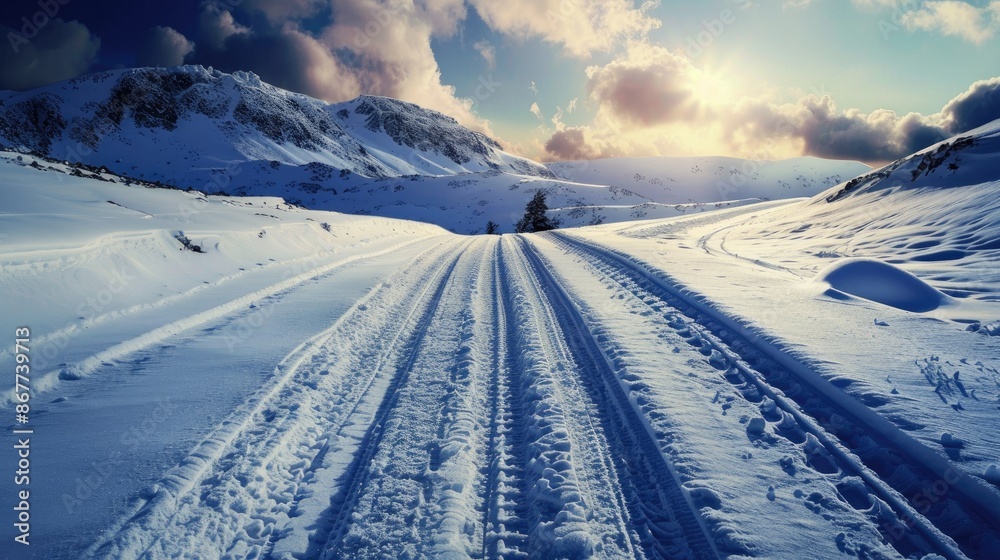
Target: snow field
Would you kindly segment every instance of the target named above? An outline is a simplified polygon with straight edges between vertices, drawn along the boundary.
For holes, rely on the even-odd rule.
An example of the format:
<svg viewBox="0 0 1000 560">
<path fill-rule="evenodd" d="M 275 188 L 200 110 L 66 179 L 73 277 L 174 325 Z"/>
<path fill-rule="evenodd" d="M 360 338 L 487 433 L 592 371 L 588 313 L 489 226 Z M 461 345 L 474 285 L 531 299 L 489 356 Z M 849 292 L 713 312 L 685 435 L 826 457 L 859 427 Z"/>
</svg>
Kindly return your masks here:
<svg viewBox="0 0 1000 560">
<path fill-rule="evenodd" d="M 72 177 L 65 165 L 1 155 L 0 188 L 11 202 L 0 214 L 0 282 L 12 295 L 0 314 L 9 326 L 20 325 L 29 303 L 41 356 L 31 423 L 46 438 L 33 457 L 41 556 L 56 558 L 245 558 L 770 558 L 949 558 L 989 558 L 1000 546 L 999 434 L 993 429 L 1000 399 L 996 330 L 995 132 L 952 141 L 806 201 L 754 204 L 698 216 L 517 236 L 460 237 L 430 225 L 302 210 L 275 199 L 215 197 Z M 466 180 L 428 178 L 427 185 L 447 180 L 450 200 L 470 205 Z M 535 177 L 521 183 L 573 195 L 564 184 Z M 507 190 L 509 178 L 484 172 L 483 179 Z M 635 193 L 601 188 L 613 200 Z"/>
<path fill-rule="evenodd" d="M 287 523 L 308 493 L 297 491 L 301 480 L 320 468 L 346 467 L 340 448 L 356 446 L 360 438 L 344 420 L 347 415 L 342 407 L 328 407 L 332 401 L 350 409 L 372 392 L 386 389 L 382 383 L 373 385 L 379 370 L 349 361 L 351 357 L 329 351 L 368 341 L 394 341 L 393 336 L 380 336 L 371 330 L 391 328 L 380 320 L 380 313 L 402 313 L 391 318 L 404 323 L 421 308 L 420 293 L 392 291 L 393 279 L 358 302 L 330 329 L 292 354 L 284 363 L 282 382 L 266 388 L 252 409 L 238 412 L 229 437 L 217 443 L 212 437 L 203 445 L 216 450 L 210 455 L 197 448 L 186 462 L 199 466 L 191 473 L 185 463 L 164 478 L 166 483 L 179 478 L 184 484 L 175 500 L 154 500 L 140 510 L 118 534 L 96 550 L 96 557 L 128 557 L 143 554 L 153 557 L 170 556 L 175 550 L 190 550 L 202 543 L 214 543 L 204 554 L 253 558 L 261 556 L 280 535 L 274 533 Z M 439 245 L 417 255 L 414 273 L 433 274 L 449 255 Z M 414 300 L 414 307 L 381 306 L 387 299 L 392 302 Z M 330 434 L 325 429 L 328 421 L 343 418 Z M 351 367 L 347 374 L 336 375 Z"/>
<path fill-rule="evenodd" d="M 962 557 L 963 551 L 976 558 L 996 546 L 996 501 L 977 480 L 963 473 L 857 401 L 845 399 L 840 390 L 805 368 L 789 355 L 712 308 L 712 303 L 676 284 L 669 276 L 632 257 L 556 234 L 562 246 L 591 262 L 605 261 L 612 271 L 626 271 L 632 282 L 652 283 L 654 292 L 688 310 L 704 327 L 683 326 L 679 332 L 707 356 L 710 364 L 726 373 L 726 378 L 740 389 L 740 393 L 754 403 L 766 399 L 764 406 L 773 410 L 783 408 L 797 420 L 799 432 L 788 437 L 804 445 L 809 466 L 822 473 L 839 473 L 864 479 L 871 493 L 888 503 L 895 512 L 884 506 L 867 509 L 873 525 L 904 555 L 933 552 L 948 557 Z M 946 480 L 951 500 L 928 503 L 925 489 Z M 744 366 L 732 371 L 735 356 L 755 365 L 763 360 L 758 373 Z M 748 434 L 765 435 L 764 425 L 758 420 L 747 425 Z M 705 343 L 712 338 L 712 331 L 725 340 L 736 338 L 731 343 Z M 772 417 L 784 429 L 793 425 L 781 414 Z M 873 399 L 865 404 L 879 406 Z"/>
</svg>

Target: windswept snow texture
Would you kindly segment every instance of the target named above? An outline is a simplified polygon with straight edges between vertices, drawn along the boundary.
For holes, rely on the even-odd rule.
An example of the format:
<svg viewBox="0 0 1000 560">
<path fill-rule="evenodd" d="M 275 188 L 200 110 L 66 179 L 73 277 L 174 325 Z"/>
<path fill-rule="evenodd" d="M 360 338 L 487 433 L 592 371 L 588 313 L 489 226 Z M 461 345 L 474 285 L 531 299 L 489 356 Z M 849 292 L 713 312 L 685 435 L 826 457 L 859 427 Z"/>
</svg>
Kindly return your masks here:
<svg viewBox="0 0 1000 560">
<path fill-rule="evenodd" d="M 0 92 L 0 144 L 62 161 L 103 167 L 122 176 L 210 193 L 281 197 L 290 203 L 316 209 L 432 222 L 456 233 L 480 233 L 491 220 L 504 232 L 510 232 L 536 189 L 549 193 L 552 216 L 568 226 L 668 217 L 776 198 L 812 194 L 869 169 L 861 164 L 804 158 L 783 163 L 729 159 L 653 161 L 649 179 L 631 170 L 628 179 L 605 171 L 630 169 L 646 160 L 617 160 L 545 165 L 505 152 L 495 140 L 463 127 L 446 115 L 395 99 L 365 95 L 351 101 L 332 104 L 273 87 L 247 71 L 228 74 L 194 65 L 172 68 L 140 68 L 99 73 L 25 92 Z M 585 174 L 591 163 L 605 172 Z"/>
<path fill-rule="evenodd" d="M 8 152 L 0 155 L 0 269 L 2 329 L 31 328 L 31 549 L 15 548 L 13 523 L 2 524 L 3 552 L 38 559 L 266 558 L 271 559 L 440 558 L 992 558 L 1000 547 L 1000 357 L 998 281 L 988 263 L 997 261 L 996 126 L 927 152 L 944 161 L 906 185 L 841 184 L 811 199 L 760 203 L 676 218 L 562 230 L 535 235 L 462 236 L 416 222 L 304 210 L 274 198 L 219 197 L 154 188 L 115 176 Z M 0 511 L 13 512 L 15 483 L 9 476 L 0 497 Z M 6 391 L 0 411 L 14 425 L 14 395 Z M 918 154 L 889 170 L 918 169 L 926 154 Z M 15 454 L 2 453 L 0 470 L 16 471 Z M 941 251 L 963 251 L 961 259 L 920 258 Z M 13 346 L 0 350 L 3 367 L 13 370 Z M 954 175 L 940 175 L 956 153 L 962 160 Z"/>
</svg>

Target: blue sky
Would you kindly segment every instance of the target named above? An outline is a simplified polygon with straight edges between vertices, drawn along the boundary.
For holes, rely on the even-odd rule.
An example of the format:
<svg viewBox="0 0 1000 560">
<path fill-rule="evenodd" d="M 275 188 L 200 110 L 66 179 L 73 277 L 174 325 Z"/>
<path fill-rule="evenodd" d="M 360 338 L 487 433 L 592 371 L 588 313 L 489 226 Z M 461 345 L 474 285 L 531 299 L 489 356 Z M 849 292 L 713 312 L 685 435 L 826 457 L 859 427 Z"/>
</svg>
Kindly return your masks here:
<svg viewBox="0 0 1000 560">
<path fill-rule="evenodd" d="M 829 95 L 840 109 L 856 108 L 866 113 L 885 108 L 901 115 L 913 112 L 931 116 L 974 82 L 1000 75 L 1000 43 L 994 35 L 980 43 L 935 29 L 920 29 L 904 24 L 904 14 L 920 9 L 915 1 L 864 5 L 843 1 L 816 1 L 800 6 L 771 2 L 740 3 L 728 2 L 663 2 L 648 11 L 662 25 L 648 34 L 647 41 L 672 50 L 697 54 L 692 63 L 740 92 L 767 92 L 776 100 L 790 103 L 807 94 Z M 585 126 L 596 110 L 595 103 L 588 101 L 586 67 L 613 61 L 621 49 L 594 52 L 588 57 L 567 56 L 563 49 L 540 38 L 521 39 L 493 31 L 473 14 L 469 17 L 464 33 L 434 43 L 444 82 L 455 85 L 459 96 L 476 99 L 476 112 L 491 121 L 502 136 L 523 140 L 536 135 L 540 120 L 528 110 L 535 101 L 546 118 L 577 97 L 579 110 L 562 118 L 568 126 Z M 477 100 L 474 89 L 479 75 L 492 75 L 494 81 L 503 83 L 503 94 Z M 493 69 L 474 48 L 474 43 L 487 40 L 495 49 L 496 65 Z M 732 14 L 720 26 L 724 9 Z M 532 81 L 536 84 L 537 94 L 528 90 Z M 983 8 L 988 3 L 968 4 Z"/>
<path fill-rule="evenodd" d="M 539 159 L 621 156 L 715 154 L 776 158 L 805 154 L 880 162 L 960 131 L 960 127 L 1000 117 L 1000 14 L 999 0 L 738 0 L 635 2 L 628 0 L 180 0 L 169 3 L 144 3 L 109 0 L 10 0 L 0 10 L 0 23 L 8 44 L 0 63 L 0 88 L 24 89 L 102 69 L 141 65 L 206 64 L 224 71 L 250 70 L 276 85 L 336 102 L 365 92 L 402 98 L 449 114 L 468 126 L 493 135 L 513 151 Z M 34 34 L 29 22 L 42 23 Z"/>
</svg>

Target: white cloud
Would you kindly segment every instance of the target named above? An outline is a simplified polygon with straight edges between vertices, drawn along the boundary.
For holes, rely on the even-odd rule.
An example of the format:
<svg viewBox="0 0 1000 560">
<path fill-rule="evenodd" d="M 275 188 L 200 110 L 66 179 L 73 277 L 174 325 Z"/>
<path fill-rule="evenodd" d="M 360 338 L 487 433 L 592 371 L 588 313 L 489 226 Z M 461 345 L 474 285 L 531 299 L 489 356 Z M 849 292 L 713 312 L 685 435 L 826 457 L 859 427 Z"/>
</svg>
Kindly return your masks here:
<svg viewBox="0 0 1000 560">
<path fill-rule="evenodd" d="M 643 42 L 630 43 L 626 54 L 603 66 L 592 66 L 587 68 L 588 88 L 592 98 L 623 121 L 644 126 L 694 118 L 699 111 L 702 96 L 695 90 L 702 74 L 685 57 L 658 46 Z"/>
<path fill-rule="evenodd" d="M 430 23 L 433 35 L 444 37 L 452 36 L 457 30 L 459 24 L 467 17 L 467 10 L 465 0 L 415 0 L 414 4 L 421 18 Z"/>
<path fill-rule="evenodd" d="M 900 0 L 851 0 L 851 3 L 856 6 L 867 9 L 872 9 L 895 8 L 900 4 Z"/>
<path fill-rule="evenodd" d="M 556 130 L 559 130 L 565 127 L 565 124 L 562 122 L 563 112 L 562 108 L 557 106 L 556 110 L 551 120 L 552 123 Z"/>
<path fill-rule="evenodd" d="M 1000 1 L 993 1 L 987 6 L 979 8 L 963 1 L 953 0 L 924 2 L 919 9 L 903 13 L 900 20 L 905 27 L 911 30 L 935 31 L 947 36 L 956 36 L 975 44 L 981 44 L 994 36 L 1000 23 Z"/>
<path fill-rule="evenodd" d="M 140 52 L 137 61 L 140 66 L 175 66 L 183 64 L 184 58 L 194 50 L 195 44 L 189 40 L 182 34 L 173 28 L 157 26 L 149 30 L 146 39 Z"/>
<path fill-rule="evenodd" d="M 453 0 L 391 2 L 386 0 L 346 0 L 333 4 L 333 23 L 323 31 L 320 40 L 333 52 L 344 50 L 351 51 L 356 59 L 350 66 L 352 75 L 357 79 L 362 92 L 389 96 L 409 101 L 452 116 L 465 126 L 490 134 L 489 123 L 472 112 L 472 100 L 455 96 L 455 86 L 441 83 L 441 72 L 431 47 L 431 38 L 453 33 L 458 22 L 465 17 L 465 11 Z"/>
<path fill-rule="evenodd" d="M 241 69 L 251 70 L 275 85 L 331 101 L 343 101 L 364 93 L 388 96 L 409 101 L 451 116 L 469 128 L 491 134 L 489 123 L 472 110 L 473 100 L 457 97 L 454 85 L 441 83 L 441 71 L 431 48 L 432 38 L 452 36 L 467 15 L 464 0 L 344 0 L 331 3 L 319 0 L 297 0 L 287 3 L 277 0 L 248 0 L 235 15 L 212 4 L 205 4 L 200 20 L 199 45 L 193 56 L 195 62 L 212 65 L 226 71 Z M 307 31 L 305 20 L 316 17 L 324 5 L 331 11 L 330 22 L 318 32 Z M 490 77 L 483 77 L 490 85 L 489 95 L 502 86 Z M 470 83 L 477 84 L 477 77 L 470 77 Z"/>
<path fill-rule="evenodd" d="M 487 63 L 488 67 L 491 69 L 495 68 L 496 64 L 496 52 L 495 47 L 491 45 L 488 41 L 482 40 L 474 43 L 473 47 L 484 59 Z"/>
<path fill-rule="evenodd" d="M 534 116 L 540 120 L 543 120 L 543 115 L 537 102 L 533 102 L 530 107 L 530 111 Z"/>
<path fill-rule="evenodd" d="M 494 30 L 518 38 L 538 38 L 562 46 L 566 54 L 584 59 L 596 51 L 606 52 L 629 39 L 641 37 L 651 30 L 659 27 L 661 22 L 647 14 L 657 3 L 648 1 L 637 8 L 632 0 L 469 0 L 484 21 Z"/>
</svg>

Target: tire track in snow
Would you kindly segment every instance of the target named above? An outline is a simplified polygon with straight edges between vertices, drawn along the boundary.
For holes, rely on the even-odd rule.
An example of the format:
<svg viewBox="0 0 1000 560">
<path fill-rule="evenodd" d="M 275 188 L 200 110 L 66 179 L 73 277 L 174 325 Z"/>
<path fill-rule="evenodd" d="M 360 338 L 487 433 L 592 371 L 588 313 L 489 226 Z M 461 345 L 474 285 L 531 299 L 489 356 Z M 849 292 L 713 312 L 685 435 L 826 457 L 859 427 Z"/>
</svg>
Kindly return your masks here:
<svg viewBox="0 0 1000 560">
<path fill-rule="evenodd" d="M 107 348 L 73 364 L 64 365 L 55 370 L 39 375 L 34 387 L 39 394 L 53 390 L 60 382 L 76 380 L 94 373 L 106 363 L 121 359 L 159 343 L 168 338 L 243 310 L 256 301 L 283 293 L 313 279 L 327 275 L 343 267 L 360 261 L 379 257 L 407 248 L 421 239 L 406 242 L 372 253 L 354 255 L 314 268 L 208 309 L 176 320 L 140 335 Z M 7 394 L 8 401 L 13 402 L 13 391 Z"/>
<path fill-rule="evenodd" d="M 527 464 L 526 429 L 521 403 L 521 378 L 515 360 L 516 320 L 512 314 L 512 302 L 503 245 L 499 240 L 495 245 L 492 267 L 492 294 L 495 331 L 493 349 L 493 366 L 489 391 L 490 428 L 483 468 L 486 472 L 483 491 L 483 558 L 503 557 L 511 560 L 528 557 L 528 513 L 525 506 L 528 502 L 525 469 Z"/>
<path fill-rule="evenodd" d="M 654 558 L 719 558 L 714 543 L 707 536 L 702 519 L 683 491 L 673 467 L 663 454 L 647 422 L 635 408 L 615 376 L 613 367 L 599 350 L 582 319 L 564 290 L 551 274 L 527 241 L 520 239 L 520 248 L 537 286 L 538 293 L 548 311 L 550 328 L 560 328 L 565 342 L 572 345 L 572 352 L 581 365 L 576 371 L 598 410 L 596 415 L 611 446 L 605 457 L 613 458 L 615 463 L 608 473 L 618 482 L 621 496 L 620 514 L 628 518 L 630 530 L 638 540 L 633 555 Z"/>
<path fill-rule="evenodd" d="M 329 251 L 316 255 L 303 256 L 277 261 L 257 262 L 257 268 L 241 268 L 237 271 L 208 282 L 194 285 L 181 292 L 162 297 L 156 300 L 132 305 L 127 307 L 99 313 L 91 317 L 76 320 L 61 328 L 45 333 L 35 341 L 35 345 L 41 345 L 75 336 L 82 330 L 99 326 L 112 321 L 128 319 L 138 314 L 154 311 L 159 311 L 233 282 L 251 279 L 258 273 L 269 273 L 273 269 L 287 268 L 302 272 L 323 270 L 324 266 L 316 267 L 309 263 L 316 263 L 321 256 L 335 256 L 336 252 Z M 0 359 L 4 359 L 13 351 L 4 347 L 0 352 Z M 399 249 L 412 243 L 412 241 L 394 245 L 387 250 Z M 375 255 L 370 253 L 362 256 L 367 257 Z M 147 237 L 143 235 L 136 237 Z"/>
<path fill-rule="evenodd" d="M 880 552 L 863 543 L 879 537 L 876 518 L 867 518 L 863 512 L 848 512 L 849 507 L 864 509 L 863 501 L 871 498 L 861 479 L 834 465 L 835 461 L 816 437 L 774 402 L 781 399 L 745 382 L 737 361 L 732 368 L 724 356 L 702 336 L 703 331 L 680 312 L 612 271 L 596 268 L 573 251 L 565 251 L 575 262 L 552 257 L 567 247 L 534 238 L 535 246 L 548 246 L 545 261 L 562 270 L 560 280 L 573 288 L 569 294 L 601 352 L 606 356 L 619 381 L 666 455 L 674 457 L 685 488 L 702 510 L 708 530 L 722 552 L 741 556 L 757 554 L 759 546 L 783 557 L 791 550 L 779 551 L 745 533 L 754 534 L 753 521 L 745 528 L 747 513 L 757 507 L 745 499 L 759 491 L 760 500 L 766 495 L 758 483 L 769 476 L 776 481 L 783 473 L 798 481 L 793 500 L 781 500 L 783 504 L 799 503 L 834 524 L 825 530 L 842 533 L 836 538 L 837 550 L 850 554 L 857 534 L 863 539 L 857 550 L 880 558 Z M 717 441 L 731 441 L 732 436 L 748 438 L 751 444 L 739 457 L 747 462 L 759 451 L 772 455 L 773 465 L 759 465 L 745 481 L 725 481 L 735 456 L 715 447 Z M 674 396 L 709 387 L 717 392 L 711 403 L 720 405 L 723 418 L 729 410 L 741 412 L 738 425 L 711 419 L 715 414 L 690 411 L 690 403 L 673 403 Z M 582 265 L 591 277 L 584 281 L 566 277 L 566 265 L 576 273 Z M 602 287 L 611 290 L 611 305 L 602 305 L 592 296 L 603 292 Z M 842 494 L 853 492 L 851 505 L 827 498 L 831 493 L 842 499 Z M 704 442 L 698 433 L 713 433 L 712 441 Z M 767 499 L 775 502 L 774 485 L 768 488 Z M 779 450 L 784 454 L 779 459 L 772 454 Z M 701 441 L 704 448 L 689 448 Z M 735 391 L 724 390 L 728 382 Z M 795 479 L 797 469 L 805 473 Z M 928 546 L 915 549 L 927 552 Z M 635 321 L 636 331 L 629 327 Z M 765 428 L 770 423 L 773 433 Z"/>
<path fill-rule="evenodd" d="M 609 558 L 642 557 L 636 546 L 636 538 L 628 523 L 628 513 L 611 457 L 613 451 L 602 428 L 594 423 L 601 413 L 580 383 L 575 372 L 590 365 L 581 363 L 566 344 L 564 326 L 560 324 L 519 241 L 508 237 L 504 240 L 512 279 L 512 307 L 516 312 L 518 360 L 515 366 L 521 373 L 523 402 L 527 426 L 528 463 L 526 469 L 530 518 L 529 530 L 531 557 L 584 558 L 594 556 Z"/>
<path fill-rule="evenodd" d="M 378 377 L 379 368 L 352 369 L 342 351 L 356 345 L 381 360 L 396 350 L 396 344 L 426 313 L 429 291 L 441 283 L 460 253 L 446 241 L 416 255 L 410 265 L 354 304 L 334 325 L 296 348 L 276 368 L 275 383 L 234 413 L 190 453 L 187 459 L 164 476 L 163 481 L 138 498 L 132 513 L 109 530 L 107 538 L 94 544 L 84 555 L 105 558 L 169 558 L 177 551 L 197 552 L 207 558 L 218 557 L 249 558 L 260 557 L 276 527 L 292 515 L 298 487 L 307 474 L 309 464 L 326 454 L 328 442 L 323 439 L 326 415 L 342 421 L 358 421 L 353 414 L 335 414 L 356 405 L 369 392 Z M 331 376 L 331 362 L 344 367 Z"/>
<path fill-rule="evenodd" d="M 348 358 L 347 371 L 371 371 L 360 398 L 341 397 L 341 401 L 352 402 L 353 406 L 341 408 L 331 417 L 331 427 L 317 437 L 322 443 L 320 453 L 311 461 L 306 482 L 296 488 L 293 514 L 308 526 L 292 523 L 282 531 L 273 535 L 271 546 L 264 557 L 291 558 L 308 549 L 307 557 L 315 557 L 321 545 L 329 538 L 337 512 L 337 495 L 330 497 L 339 487 L 342 494 L 349 484 L 368 461 L 371 452 L 377 449 L 385 423 L 386 415 L 392 411 L 401 391 L 406 389 L 412 367 L 430 326 L 439 312 L 445 290 L 452 284 L 459 265 L 465 259 L 472 242 L 464 242 L 445 265 L 438 264 L 440 270 L 435 280 L 427 284 L 421 296 L 426 302 L 420 316 L 410 329 L 397 331 L 390 337 L 380 336 L 376 339 L 393 338 L 386 350 L 361 356 L 352 355 L 352 349 L 370 345 L 371 341 L 357 338 L 339 348 Z M 298 531 L 297 538 L 288 538 L 286 534 Z M 352 383 L 344 388 L 356 390 Z M 406 322 L 416 316 L 412 312 Z M 390 372 L 378 377 L 381 371 Z"/>
<path fill-rule="evenodd" d="M 475 399 L 477 391 L 454 381 L 474 378 L 482 362 L 470 358 L 475 321 L 467 306 L 474 297 L 487 239 L 479 238 L 461 253 L 432 298 L 431 310 L 406 345 L 405 357 L 396 363 L 393 383 L 387 391 L 324 517 L 328 521 L 316 541 L 325 541 L 321 548 L 311 550 L 307 556 L 325 558 L 377 558 L 419 554 L 462 556 L 476 546 L 466 538 L 480 534 L 474 524 L 477 518 L 471 498 L 476 470 L 469 462 L 476 423 L 472 407 L 448 401 L 453 397 Z M 451 363 L 450 376 L 442 375 L 441 365 Z"/>
<path fill-rule="evenodd" d="M 936 553 L 949 558 L 983 557 L 1000 544 L 1000 507 L 987 489 L 977 490 L 979 483 L 863 405 L 841 394 L 840 390 L 784 352 L 749 332 L 744 327 L 694 298 L 645 264 L 606 248 L 560 233 L 550 237 L 562 248 L 576 254 L 640 300 L 655 299 L 685 318 L 676 320 L 674 328 L 692 344 L 700 346 L 713 364 L 746 397 L 757 403 L 765 396 L 780 410 L 774 418 L 778 428 L 788 432 L 794 424 L 812 464 L 819 464 L 821 472 L 832 470 L 860 477 L 868 490 L 892 509 L 892 513 L 880 512 L 875 520 L 886 539 L 904 555 Z M 930 503 L 933 490 L 944 482 L 951 498 Z"/>
</svg>

